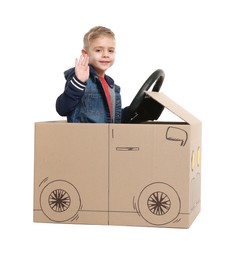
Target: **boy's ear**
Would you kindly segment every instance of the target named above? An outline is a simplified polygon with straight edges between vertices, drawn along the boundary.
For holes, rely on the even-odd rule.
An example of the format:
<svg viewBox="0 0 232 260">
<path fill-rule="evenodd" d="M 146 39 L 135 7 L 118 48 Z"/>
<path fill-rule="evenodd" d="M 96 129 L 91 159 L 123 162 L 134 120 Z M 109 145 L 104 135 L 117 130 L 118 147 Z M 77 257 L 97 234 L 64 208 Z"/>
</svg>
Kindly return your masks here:
<svg viewBox="0 0 232 260">
<path fill-rule="evenodd" d="M 87 53 L 88 52 L 84 49 L 82 49 L 81 53 L 82 51 L 82 55 L 86 55 Z"/>
</svg>

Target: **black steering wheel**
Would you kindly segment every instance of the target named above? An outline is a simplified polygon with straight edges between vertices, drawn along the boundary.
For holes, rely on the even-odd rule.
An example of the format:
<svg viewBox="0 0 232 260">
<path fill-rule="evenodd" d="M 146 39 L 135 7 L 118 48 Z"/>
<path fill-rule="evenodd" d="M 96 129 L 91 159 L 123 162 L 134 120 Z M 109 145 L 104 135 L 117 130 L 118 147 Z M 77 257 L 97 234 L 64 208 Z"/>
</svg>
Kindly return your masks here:
<svg viewBox="0 0 232 260">
<path fill-rule="evenodd" d="M 128 113 L 126 119 L 125 117 L 124 123 L 138 123 L 149 120 L 153 120 L 158 119 L 164 108 L 162 105 L 145 94 L 145 91 L 148 91 L 152 86 L 152 91 L 158 92 L 160 89 L 164 80 L 165 75 L 163 70 L 159 69 L 158 69 L 150 75 L 150 76 L 145 82 L 140 89 L 132 101 L 128 109 Z"/>
</svg>

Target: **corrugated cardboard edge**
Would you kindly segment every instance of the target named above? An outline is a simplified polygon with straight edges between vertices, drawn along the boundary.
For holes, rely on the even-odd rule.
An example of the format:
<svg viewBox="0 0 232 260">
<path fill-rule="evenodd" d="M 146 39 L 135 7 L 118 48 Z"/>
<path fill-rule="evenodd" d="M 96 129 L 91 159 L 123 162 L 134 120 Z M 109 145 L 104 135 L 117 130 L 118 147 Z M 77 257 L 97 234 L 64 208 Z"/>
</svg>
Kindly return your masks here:
<svg viewBox="0 0 232 260">
<path fill-rule="evenodd" d="M 152 98 L 161 104 L 172 112 L 186 122 L 192 125 L 195 124 L 199 124 L 201 121 L 194 116 L 172 100 L 163 93 L 161 92 L 156 92 L 146 91 L 145 93 Z"/>
</svg>

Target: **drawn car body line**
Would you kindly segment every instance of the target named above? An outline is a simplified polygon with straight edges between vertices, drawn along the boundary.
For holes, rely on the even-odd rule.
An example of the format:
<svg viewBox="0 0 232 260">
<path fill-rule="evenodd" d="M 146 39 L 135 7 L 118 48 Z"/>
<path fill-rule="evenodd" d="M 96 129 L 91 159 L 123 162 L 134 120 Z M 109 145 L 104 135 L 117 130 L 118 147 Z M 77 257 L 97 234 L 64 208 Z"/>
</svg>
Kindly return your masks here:
<svg viewBox="0 0 232 260">
<path fill-rule="evenodd" d="M 74 185 L 67 181 L 59 179 L 60 180 L 54 180 L 45 185 L 41 191 L 40 200 L 41 209 L 35 209 L 35 211 L 41 210 L 51 221 L 56 222 L 65 222 L 70 221 L 73 219 L 78 218 L 79 213 L 83 212 L 108 213 L 108 224 L 110 224 L 110 213 L 124 213 L 137 214 L 150 224 L 153 225 L 164 225 L 173 221 L 181 214 L 191 214 L 189 213 L 184 213 L 180 212 L 180 199 L 176 191 L 169 185 L 165 183 L 159 182 L 150 184 L 145 187 L 141 192 L 138 199 L 134 200 L 135 196 L 132 200 L 132 204 L 135 209 L 134 211 L 128 210 L 109 210 L 109 208 L 105 210 L 100 210 L 82 209 L 81 198 L 77 189 Z M 73 190 L 74 187 L 74 192 L 77 193 L 77 198 L 79 199 L 79 203 L 77 205 L 76 210 L 72 210 L 71 215 L 69 214 L 62 218 L 60 217 L 59 213 L 65 213 L 66 209 L 68 212 L 68 207 L 72 203 L 65 207 L 51 207 L 51 203 L 48 203 L 51 209 L 46 208 L 51 194 L 57 194 L 53 191 L 58 191 L 56 190 L 50 189 L 50 185 L 53 186 L 58 183 L 62 184 L 64 183 L 70 190 L 70 186 Z M 166 193 L 162 192 L 160 188 L 158 190 L 153 188 L 153 186 L 158 186 L 156 185 L 163 186 L 161 187 L 167 190 L 168 187 L 168 193 L 172 192 L 176 193 L 176 204 L 175 208 L 178 209 L 175 213 L 164 222 L 159 220 L 156 224 L 156 215 L 160 216 L 166 214 L 166 212 L 162 213 L 156 213 L 162 211 L 166 206 L 162 196 L 167 197 Z M 149 206 L 143 206 L 147 204 L 145 202 L 141 207 L 141 201 L 145 199 L 148 204 L 148 200 L 152 201 L 152 209 L 156 208 L 156 211 L 152 210 L 149 211 Z M 46 189 L 47 187 L 50 191 L 46 193 L 48 198 L 43 199 L 43 193 Z M 58 195 L 57 199 L 57 203 L 62 205 L 62 201 Z M 58 189 L 64 191 L 64 194 L 68 194 L 68 192 L 60 186 Z M 144 190 L 148 190 L 146 189 L 149 188 L 148 196 L 143 194 Z M 159 199 L 156 200 L 154 199 L 156 194 L 158 195 Z M 55 198 L 52 201 L 54 206 Z M 150 216 L 143 216 L 147 214 Z M 47 183 L 42 181 L 41 183 Z M 44 202 L 46 205 L 44 208 Z M 169 205 L 169 210 L 171 207 Z M 55 210 L 58 208 L 59 210 Z M 45 179 L 48 180 L 48 178 Z"/>
</svg>

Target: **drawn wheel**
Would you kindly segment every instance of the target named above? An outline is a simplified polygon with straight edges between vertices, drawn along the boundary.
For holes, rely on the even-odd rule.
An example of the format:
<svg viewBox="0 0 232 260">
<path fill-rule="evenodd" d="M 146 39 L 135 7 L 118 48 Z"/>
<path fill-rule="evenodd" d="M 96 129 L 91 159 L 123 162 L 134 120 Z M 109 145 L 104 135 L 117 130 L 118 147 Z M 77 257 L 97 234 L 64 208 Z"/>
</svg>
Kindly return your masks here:
<svg viewBox="0 0 232 260">
<path fill-rule="evenodd" d="M 66 181 L 60 180 L 55 181 L 51 182 L 45 186 L 41 193 L 40 198 L 40 202 L 41 208 L 44 214 L 51 220 L 57 222 L 63 222 L 69 220 L 75 216 L 80 208 L 81 202 L 79 194 L 76 188 L 70 183 Z"/>
<path fill-rule="evenodd" d="M 178 215 L 180 211 L 180 200 L 178 195 L 176 191 L 172 187 L 167 184 L 158 182 L 160 183 L 154 183 L 149 185 L 144 188 L 140 194 L 138 201 L 139 210 L 143 218 L 149 223 L 153 225 L 163 225 L 169 223 L 175 219 Z"/>
</svg>

